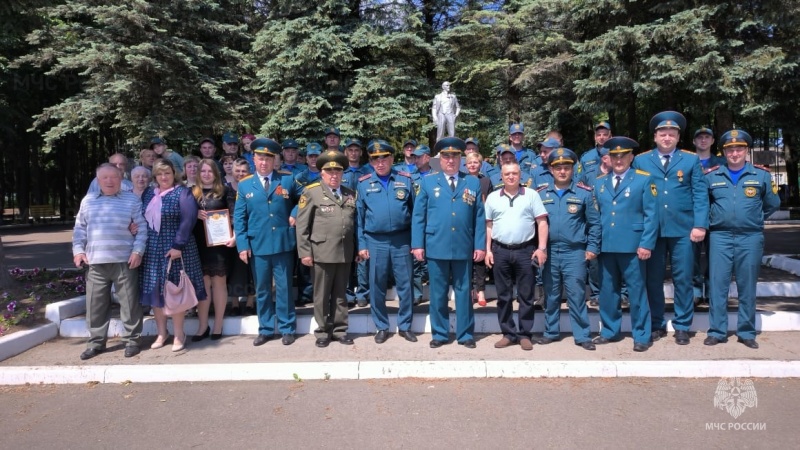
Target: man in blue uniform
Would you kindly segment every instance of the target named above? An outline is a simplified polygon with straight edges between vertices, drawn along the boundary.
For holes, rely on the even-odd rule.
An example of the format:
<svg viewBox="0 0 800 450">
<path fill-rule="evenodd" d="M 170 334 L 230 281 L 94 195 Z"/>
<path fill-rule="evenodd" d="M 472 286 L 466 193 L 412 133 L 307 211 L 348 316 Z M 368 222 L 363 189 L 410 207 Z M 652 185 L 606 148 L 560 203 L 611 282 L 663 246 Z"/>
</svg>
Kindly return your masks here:
<svg viewBox="0 0 800 450">
<path fill-rule="evenodd" d="M 393 170 L 400 172 L 406 172 L 412 174 L 416 172 L 416 157 L 414 152 L 418 145 L 416 140 L 412 139 L 407 139 L 403 144 L 403 148 L 404 160 L 401 162 L 394 165 Z"/>
<path fill-rule="evenodd" d="M 340 130 L 334 126 L 329 126 L 324 131 L 324 138 L 325 150 L 328 151 L 332 150 L 341 152 L 340 143 L 341 143 Z M 310 166 L 313 164 L 309 163 L 308 165 Z"/>
<path fill-rule="evenodd" d="M 392 170 L 394 149 L 384 140 L 374 140 L 368 147 L 373 173 L 363 175 L 358 184 L 357 207 L 357 229 L 359 256 L 364 260 L 369 259 L 369 285 L 371 289 L 371 315 L 377 330 L 375 342 L 382 345 L 389 337 L 389 320 L 386 304 L 386 294 L 390 277 L 394 279 L 399 302 L 397 325 L 400 336 L 411 342 L 416 342 L 418 338 L 411 332 L 412 318 L 412 292 L 411 220 L 415 196 L 412 179 L 408 174 Z"/>
<path fill-rule="evenodd" d="M 516 154 L 513 148 L 506 144 L 501 144 L 496 147 L 495 150 L 497 154 L 498 167 L 490 176 L 490 181 L 493 190 L 503 188 L 503 183 L 500 168 L 503 165 L 513 163 L 519 163 L 516 159 Z M 533 179 L 530 172 L 523 171 L 521 166 L 521 172 L 520 179 L 519 181 L 520 185 L 527 187 L 532 187 Z"/>
<path fill-rule="evenodd" d="M 709 317 L 710 325 L 704 344 L 711 346 L 727 341 L 728 316 L 727 311 L 729 287 L 732 273 L 736 280 L 738 295 L 738 316 L 736 333 L 739 342 L 750 348 L 757 349 L 756 334 L 756 289 L 763 251 L 764 239 L 763 230 L 764 220 L 780 208 L 777 186 L 772 181 L 768 171 L 755 167 L 745 160 L 748 150 L 752 145 L 752 137 L 745 130 L 732 129 L 720 138 L 727 164 L 711 171 L 705 176 L 709 187 L 710 205 L 710 313 Z"/>
<path fill-rule="evenodd" d="M 581 155 L 580 162 L 580 169 L 581 175 L 591 171 L 596 170 L 601 163 L 602 156 L 599 154 L 605 142 L 612 137 L 610 122 L 605 121 L 601 121 L 594 125 L 594 137 L 595 147 L 587 150 Z"/>
<path fill-rule="evenodd" d="M 622 340 L 620 332 L 622 315 L 620 297 L 621 283 L 623 279 L 628 283 L 632 332 L 634 343 L 633 351 L 646 352 L 652 344 L 650 312 L 645 290 L 646 262 L 655 246 L 658 229 L 656 206 L 657 189 L 649 173 L 631 168 L 634 148 L 639 147 L 637 142 L 627 137 L 617 137 L 607 140 L 604 146 L 608 148 L 612 164 L 612 173 L 597 178 L 593 191 L 594 202 L 600 213 L 602 235 L 600 261 L 601 270 L 600 297 L 601 334 L 592 341 L 597 345 Z"/>
<path fill-rule="evenodd" d="M 524 147 L 524 125 L 520 123 L 515 123 L 509 126 L 509 139 L 510 145 L 523 174 L 530 173 L 532 169 L 541 164 L 541 158 L 531 149 Z M 502 164 L 499 160 L 497 164 L 498 171 Z"/>
<path fill-rule="evenodd" d="M 290 216 L 303 188 L 296 184 L 288 171 L 275 171 L 274 156 L 281 151 L 280 145 L 271 139 L 261 138 L 252 142 L 256 174 L 240 180 L 234 214 L 234 227 L 239 257 L 243 262 L 252 264 L 256 291 L 257 311 L 259 323 L 259 333 L 252 345 L 259 346 L 272 339 L 275 331 L 276 312 L 283 345 L 291 345 L 295 339 L 295 306 L 292 298 L 291 279 L 294 267 L 295 228 L 290 225 Z M 273 278 L 275 283 L 275 301 L 272 297 Z"/>
<path fill-rule="evenodd" d="M 546 261 L 547 255 L 546 245 L 548 233 L 547 213 L 538 194 L 535 190 L 520 185 L 520 169 L 516 161 L 501 165 L 501 174 L 504 184 L 501 188 L 492 192 L 487 196 L 485 207 L 487 244 L 486 266 L 493 269 L 497 295 L 497 315 L 503 337 L 495 344 L 495 348 L 503 348 L 519 344 L 523 350 L 530 351 L 534 347 L 531 340 L 534 321 L 534 294 L 535 274 L 531 264 L 543 265 Z M 516 284 L 517 292 L 518 305 L 518 326 L 513 319 L 513 289 Z M 538 248 L 534 237 L 538 237 Z"/>
<path fill-rule="evenodd" d="M 433 338 L 429 346 L 436 349 L 449 341 L 448 287 L 451 279 L 455 294 L 456 312 L 456 338 L 459 344 L 469 348 L 475 348 L 474 331 L 474 316 L 470 294 L 470 283 L 473 261 L 481 261 L 485 255 L 486 235 L 483 202 L 478 178 L 458 171 L 461 154 L 465 147 L 464 141 L 453 136 L 438 141 L 435 146 L 441 160 L 442 172 L 431 174 L 422 178 L 414 207 L 412 223 L 412 251 L 417 261 L 427 258 L 430 277 L 430 316 Z"/>
<path fill-rule="evenodd" d="M 307 168 L 304 164 L 299 163 L 298 158 L 298 150 L 300 147 L 299 143 L 294 139 L 285 139 L 282 144 L 282 152 L 283 162 L 281 168 L 290 172 L 295 176 Z"/>
<path fill-rule="evenodd" d="M 548 168 L 554 175 L 554 181 L 538 192 L 547 211 L 550 224 L 547 260 L 543 267 L 543 278 L 546 295 L 545 314 L 545 331 L 542 339 L 538 340 L 538 344 L 547 344 L 560 339 L 560 311 L 562 287 L 566 292 L 571 326 L 575 344 L 587 350 L 595 350 L 595 346 L 590 337 L 590 326 L 587 307 L 585 301 L 586 261 L 595 260 L 600 252 L 600 237 L 601 233 L 599 214 L 593 203 L 591 188 L 573 181 L 573 171 L 577 161 L 577 155 L 569 149 L 559 148 L 548 155 Z"/>
<path fill-rule="evenodd" d="M 710 291 L 709 280 L 709 259 L 708 250 L 710 237 L 707 232 L 705 239 L 701 242 L 693 243 L 695 256 L 693 284 L 695 305 L 702 303 L 708 303 L 708 299 Z M 706 173 L 726 163 L 725 158 L 712 153 L 711 147 L 714 143 L 713 130 L 707 127 L 701 127 L 695 131 L 693 142 L 695 148 L 695 152 L 700 160 L 704 173 Z"/>
<path fill-rule="evenodd" d="M 703 242 L 708 226 L 708 198 L 706 181 L 697 155 L 689 151 L 677 149 L 681 130 L 685 129 L 686 121 L 683 115 L 674 111 L 664 111 L 654 116 L 650 122 L 650 130 L 654 133 L 655 149 L 642 153 L 635 158 L 633 167 L 650 173 L 657 190 L 657 203 L 658 237 L 650 259 L 647 262 L 647 295 L 651 312 L 653 341 L 667 336 L 665 316 L 664 280 L 666 272 L 666 254 L 670 254 L 670 262 L 674 292 L 674 316 L 672 323 L 675 330 L 674 338 L 677 345 L 687 345 L 690 341 L 689 331 L 693 320 L 694 304 L 693 286 L 694 252 L 693 243 Z"/>
<path fill-rule="evenodd" d="M 348 167 L 344 172 L 342 180 L 342 185 L 347 187 L 356 192 L 359 180 L 362 176 L 372 172 L 372 167 L 369 165 L 362 165 L 361 160 L 363 149 L 360 139 L 349 138 L 345 140 L 345 149 L 344 153 L 348 160 Z M 367 260 L 361 260 L 357 262 L 353 261 L 354 267 L 351 268 L 351 278 L 348 285 L 347 292 L 347 299 L 349 305 L 357 304 L 358 307 L 366 307 L 369 303 L 369 268 Z"/>
</svg>

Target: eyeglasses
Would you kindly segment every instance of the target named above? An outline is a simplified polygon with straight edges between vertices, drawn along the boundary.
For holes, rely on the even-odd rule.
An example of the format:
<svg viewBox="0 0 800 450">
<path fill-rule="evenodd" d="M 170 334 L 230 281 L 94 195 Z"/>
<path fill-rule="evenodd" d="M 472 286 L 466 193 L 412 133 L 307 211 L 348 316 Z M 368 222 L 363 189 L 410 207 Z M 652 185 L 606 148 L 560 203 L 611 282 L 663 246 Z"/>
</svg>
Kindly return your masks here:
<svg viewBox="0 0 800 450">
<path fill-rule="evenodd" d="M 448 160 L 452 159 L 456 159 L 460 156 L 456 153 L 452 153 L 448 152 L 446 153 L 441 153 L 440 156 L 441 159 L 448 159 Z"/>
</svg>

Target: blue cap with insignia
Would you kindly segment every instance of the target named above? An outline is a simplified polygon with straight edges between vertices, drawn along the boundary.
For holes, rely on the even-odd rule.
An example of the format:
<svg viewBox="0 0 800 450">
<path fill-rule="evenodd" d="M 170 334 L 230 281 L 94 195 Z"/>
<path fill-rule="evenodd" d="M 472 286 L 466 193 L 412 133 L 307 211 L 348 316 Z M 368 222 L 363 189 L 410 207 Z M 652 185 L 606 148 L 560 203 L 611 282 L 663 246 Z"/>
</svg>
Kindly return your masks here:
<svg viewBox="0 0 800 450">
<path fill-rule="evenodd" d="M 412 145 L 415 149 L 418 144 L 416 140 L 412 139 L 408 139 L 403 143 L 403 147 L 410 145 Z"/>
<path fill-rule="evenodd" d="M 504 154 L 502 153 L 508 152 L 515 153 L 515 150 L 511 148 L 508 144 L 501 144 L 495 147 L 495 152 L 496 152 L 498 156 Z"/>
<path fill-rule="evenodd" d="M 251 144 L 251 148 L 254 153 L 259 154 L 265 154 L 271 156 L 273 156 L 281 151 L 281 146 L 275 141 L 271 139 L 267 138 L 260 138 L 255 140 Z"/>
<path fill-rule="evenodd" d="M 153 137 L 150 142 L 150 147 L 148 148 L 152 149 L 156 145 L 166 145 L 166 144 L 165 140 L 159 137 Z"/>
<path fill-rule="evenodd" d="M 344 144 L 345 148 L 352 146 L 356 146 L 360 148 L 364 148 L 360 140 L 355 138 L 349 138 L 347 139 L 346 139 Z"/>
<path fill-rule="evenodd" d="M 479 146 L 479 140 L 476 138 L 472 137 L 469 137 L 465 140 L 465 144 L 472 144 L 476 146 Z"/>
<path fill-rule="evenodd" d="M 445 137 L 440 140 L 435 144 L 434 149 L 437 153 L 462 153 L 465 149 L 466 145 L 464 141 L 459 138 L 455 137 Z"/>
<path fill-rule="evenodd" d="M 618 136 L 610 139 L 603 144 L 603 148 L 608 149 L 608 154 L 615 154 L 632 152 L 634 149 L 639 147 L 639 144 L 634 140 L 627 137 L 622 136 Z"/>
<path fill-rule="evenodd" d="M 395 150 L 387 141 L 380 139 L 375 139 L 377 140 L 370 141 L 367 148 L 368 153 L 370 158 L 374 157 L 385 156 L 394 154 Z"/>
<path fill-rule="evenodd" d="M 658 130 L 667 128 L 676 129 L 680 131 L 686 129 L 686 118 L 681 113 L 674 111 L 664 111 L 655 115 L 650 121 L 649 125 L 651 133 Z"/>
<path fill-rule="evenodd" d="M 594 126 L 594 129 L 595 131 L 601 128 L 604 128 L 609 130 L 610 132 L 611 130 L 611 126 L 609 122 L 607 121 L 599 121 L 601 122 L 597 122 Z"/>
<path fill-rule="evenodd" d="M 348 158 L 342 153 L 334 150 L 328 150 L 317 159 L 316 166 L 319 170 L 332 169 L 346 170 L 349 166 Z"/>
<path fill-rule="evenodd" d="M 326 136 L 330 134 L 333 134 L 337 136 L 340 136 L 340 132 L 338 128 L 336 127 L 330 126 L 332 127 L 327 127 L 324 131 L 324 135 Z"/>
<path fill-rule="evenodd" d="M 431 151 L 431 149 L 426 145 L 422 144 L 417 146 L 413 152 L 414 155 L 418 157 L 424 155 L 430 155 Z"/>
<path fill-rule="evenodd" d="M 552 148 L 557 148 L 561 146 L 561 144 L 556 138 L 552 137 L 549 138 L 539 143 L 539 146 L 547 147 Z"/>
<path fill-rule="evenodd" d="M 239 140 L 238 136 L 234 133 L 230 132 L 228 132 L 223 135 L 222 139 L 223 143 L 227 144 L 231 144 L 235 143 L 238 144 Z"/>
<path fill-rule="evenodd" d="M 300 144 L 294 139 L 289 138 L 289 139 L 284 140 L 282 144 L 282 148 L 285 149 L 291 148 L 298 149 L 300 148 Z"/>
<path fill-rule="evenodd" d="M 746 131 L 739 129 L 733 129 L 723 134 L 720 139 L 723 149 L 728 147 L 739 146 L 752 147 L 752 138 Z"/>
<path fill-rule="evenodd" d="M 574 165 L 577 160 L 577 155 L 571 150 L 567 148 L 559 147 L 551 152 L 548 157 L 548 165 L 551 166 L 561 164 L 572 164 Z"/>
<path fill-rule="evenodd" d="M 514 123 L 510 125 L 509 130 L 509 134 L 522 133 L 524 133 L 524 125 L 521 123 Z"/>
<path fill-rule="evenodd" d="M 703 134 L 707 134 L 713 137 L 714 133 L 713 134 L 713 130 L 707 127 L 701 127 L 694 132 L 695 139 L 698 135 Z"/>
<path fill-rule="evenodd" d="M 312 155 L 320 155 L 322 152 L 322 148 L 320 144 L 315 142 L 312 142 L 306 145 L 306 154 L 307 156 Z"/>
</svg>

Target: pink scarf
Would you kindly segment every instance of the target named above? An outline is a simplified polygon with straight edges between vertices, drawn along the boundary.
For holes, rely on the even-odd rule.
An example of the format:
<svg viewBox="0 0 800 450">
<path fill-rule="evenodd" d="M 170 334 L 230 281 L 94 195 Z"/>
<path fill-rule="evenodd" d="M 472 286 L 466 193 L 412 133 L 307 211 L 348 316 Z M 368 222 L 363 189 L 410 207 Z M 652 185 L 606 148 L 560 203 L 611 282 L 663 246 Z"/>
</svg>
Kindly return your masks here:
<svg viewBox="0 0 800 450">
<path fill-rule="evenodd" d="M 174 187 L 168 189 L 161 193 L 160 190 L 157 186 L 154 190 L 155 195 L 148 205 L 144 215 L 149 226 L 157 232 L 160 232 L 161 218 L 162 198 L 166 195 L 174 190 Z"/>
</svg>

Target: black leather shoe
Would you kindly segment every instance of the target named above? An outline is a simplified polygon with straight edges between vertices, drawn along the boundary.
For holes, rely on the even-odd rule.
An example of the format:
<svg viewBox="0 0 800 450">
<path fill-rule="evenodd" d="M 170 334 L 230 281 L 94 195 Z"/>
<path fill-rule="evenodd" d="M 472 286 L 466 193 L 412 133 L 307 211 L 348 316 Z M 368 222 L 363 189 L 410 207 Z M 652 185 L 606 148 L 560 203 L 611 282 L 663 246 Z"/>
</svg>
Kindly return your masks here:
<svg viewBox="0 0 800 450">
<path fill-rule="evenodd" d="M 651 334 L 651 340 L 654 342 L 660 340 L 660 339 L 668 336 L 667 330 L 663 329 L 656 329 L 658 330 L 653 330 Z"/>
<path fill-rule="evenodd" d="M 537 338 L 536 337 L 535 342 L 540 345 L 546 345 L 551 343 L 560 341 L 562 339 L 558 338 L 550 338 L 543 336 L 541 337 Z"/>
<path fill-rule="evenodd" d="M 192 336 L 191 341 L 194 342 L 199 342 L 209 337 L 210 335 L 210 328 L 208 325 L 206 329 L 202 334 L 198 335 Z"/>
<path fill-rule="evenodd" d="M 347 345 L 353 345 L 354 343 L 353 339 L 347 335 L 343 335 L 345 336 L 338 337 L 334 337 L 334 340 L 337 340 L 340 344 Z"/>
<path fill-rule="evenodd" d="M 290 345 L 295 342 L 295 336 L 292 334 L 283 334 L 281 340 L 282 344 L 287 346 Z"/>
<path fill-rule="evenodd" d="M 713 346 L 722 343 L 726 343 L 728 339 L 720 339 L 712 336 L 708 336 L 704 341 L 704 345 L 709 346 Z"/>
<path fill-rule="evenodd" d="M 633 349 L 634 352 L 643 352 L 647 351 L 652 345 L 652 341 L 647 343 L 635 343 Z"/>
<path fill-rule="evenodd" d="M 328 346 L 330 343 L 330 339 L 328 338 L 318 338 L 315 343 L 316 346 L 320 348 L 324 348 Z"/>
<path fill-rule="evenodd" d="M 406 340 L 410 342 L 417 342 L 418 340 L 417 338 L 412 332 L 408 331 L 400 331 L 399 330 L 398 335 L 402 337 Z"/>
<path fill-rule="evenodd" d="M 437 348 L 442 347 L 445 343 L 444 341 L 436 340 L 431 340 L 430 343 L 430 347 L 433 348 Z"/>
<path fill-rule="evenodd" d="M 260 346 L 266 343 L 271 340 L 272 340 L 272 336 L 264 335 L 265 334 L 260 334 L 254 339 L 253 344 L 255 346 Z"/>
<path fill-rule="evenodd" d="M 674 337 L 676 344 L 681 345 L 688 345 L 690 342 L 690 337 L 688 331 L 678 330 L 674 332 Z"/>
<path fill-rule="evenodd" d="M 87 360 L 92 358 L 100 354 L 104 351 L 104 349 L 92 348 L 87 348 L 82 354 L 81 352 L 80 359 L 83 360 Z"/>
<path fill-rule="evenodd" d="M 462 345 L 467 348 L 474 349 L 476 348 L 476 342 L 473 340 L 475 339 L 468 339 L 467 341 L 457 343 L 460 345 Z"/>
<path fill-rule="evenodd" d="M 757 349 L 759 348 L 759 344 L 757 343 L 755 339 L 744 339 L 740 337 L 737 340 L 738 342 L 743 344 L 747 347 L 753 349 Z"/>
<path fill-rule="evenodd" d="M 368 300 L 364 299 L 359 299 L 357 302 L 357 306 L 362 308 L 365 307 L 369 306 L 369 304 Z"/>
<path fill-rule="evenodd" d="M 596 345 L 591 341 L 583 341 L 585 342 L 578 343 L 575 345 L 581 346 L 583 349 L 591 351 L 595 351 L 596 349 Z"/>
<path fill-rule="evenodd" d="M 618 342 L 622 340 L 621 338 L 609 339 L 602 336 L 596 336 L 592 341 L 594 344 L 599 345 L 610 344 L 608 343 Z"/>
<path fill-rule="evenodd" d="M 126 346 L 124 352 L 124 357 L 129 358 L 135 356 L 141 352 L 140 347 L 136 345 L 129 345 L 131 346 Z"/>
<path fill-rule="evenodd" d="M 389 333 L 385 330 L 379 330 L 374 337 L 374 339 L 377 344 L 381 344 L 385 342 L 389 337 Z"/>
</svg>

